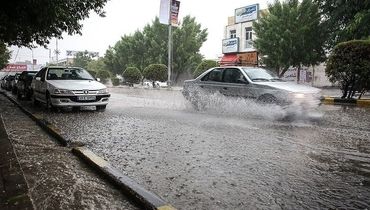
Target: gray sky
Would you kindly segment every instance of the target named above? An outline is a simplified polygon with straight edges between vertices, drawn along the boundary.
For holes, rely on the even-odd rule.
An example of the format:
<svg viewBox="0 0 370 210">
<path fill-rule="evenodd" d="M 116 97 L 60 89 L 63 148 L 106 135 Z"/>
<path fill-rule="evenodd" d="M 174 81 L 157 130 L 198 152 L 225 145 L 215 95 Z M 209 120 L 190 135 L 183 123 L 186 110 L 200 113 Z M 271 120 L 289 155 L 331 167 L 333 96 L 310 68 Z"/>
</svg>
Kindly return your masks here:
<svg viewBox="0 0 370 210">
<path fill-rule="evenodd" d="M 105 5 L 106 18 L 101 18 L 94 13 L 87 19 L 83 21 L 82 36 L 78 35 L 70 36 L 64 35 L 63 39 L 58 41 L 59 49 L 61 52 L 59 59 L 66 58 L 66 50 L 74 50 L 78 51 L 82 50 L 95 51 L 99 52 L 102 57 L 109 45 L 113 46 L 124 34 L 131 34 L 137 30 L 142 30 L 144 26 L 152 21 L 155 17 L 159 15 L 160 0 L 145 0 L 137 1 L 111 0 Z M 221 43 L 224 33 L 224 29 L 227 23 L 227 17 L 232 16 L 236 8 L 258 3 L 262 9 L 267 7 L 267 2 L 273 2 L 269 0 L 181 0 L 179 18 L 189 15 L 195 17 L 197 22 L 201 24 L 203 28 L 208 28 L 208 39 L 201 49 L 201 53 L 207 58 L 216 58 L 221 54 Z M 32 60 L 32 50 L 25 48 L 10 47 L 13 52 L 10 62 Z M 49 50 L 44 48 L 33 49 L 33 57 L 43 64 L 49 61 Z M 48 47 L 53 52 L 55 48 L 55 38 Z"/>
</svg>

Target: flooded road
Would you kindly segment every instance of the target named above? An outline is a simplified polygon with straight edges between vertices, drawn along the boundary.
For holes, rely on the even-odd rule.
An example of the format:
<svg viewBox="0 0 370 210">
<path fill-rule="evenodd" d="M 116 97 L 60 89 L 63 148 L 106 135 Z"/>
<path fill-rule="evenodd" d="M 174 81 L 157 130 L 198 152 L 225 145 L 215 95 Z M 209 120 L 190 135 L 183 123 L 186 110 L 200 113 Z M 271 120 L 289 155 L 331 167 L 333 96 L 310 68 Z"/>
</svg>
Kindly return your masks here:
<svg viewBox="0 0 370 210">
<path fill-rule="evenodd" d="M 262 106 L 246 100 L 215 97 L 207 110 L 196 112 L 182 96 L 180 91 L 129 89 L 111 89 L 112 96 L 106 112 L 84 110 L 77 112 L 68 111 L 55 113 L 44 112 L 41 108 L 35 108 L 26 103 L 34 112 L 39 112 L 49 121 L 59 127 L 67 138 L 74 142 L 81 142 L 149 190 L 159 195 L 179 209 L 311 209 L 315 208 L 344 209 L 370 209 L 370 109 L 365 108 L 322 105 L 315 112 L 299 114 L 289 120 L 285 120 L 287 113 L 283 108 L 272 106 Z"/>
</svg>

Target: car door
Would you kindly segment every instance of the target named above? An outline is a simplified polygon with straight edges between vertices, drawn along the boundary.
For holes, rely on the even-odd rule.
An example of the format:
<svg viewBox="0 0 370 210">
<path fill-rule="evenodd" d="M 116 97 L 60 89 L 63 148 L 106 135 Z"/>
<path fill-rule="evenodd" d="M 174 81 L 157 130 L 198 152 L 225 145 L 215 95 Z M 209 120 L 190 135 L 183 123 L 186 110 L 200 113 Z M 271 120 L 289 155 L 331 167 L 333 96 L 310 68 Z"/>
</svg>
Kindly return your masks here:
<svg viewBox="0 0 370 210">
<path fill-rule="evenodd" d="M 228 96 L 238 97 L 249 98 L 255 98 L 255 89 L 252 84 L 249 83 L 245 76 L 240 69 L 236 68 L 225 68 L 223 73 L 222 86 L 220 92 L 225 95 Z"/>
<path fill-rule="evenodd" d="M 205 91 L 207 93 L 213 94 L 220 91 L 222 87 L 222 80 L 223 68 L 215 68 L 207 74 L 202 78 L 199 84 L 200 89 Z"/>
<path fill-rule="evenodd" d="M 33 91 L 36 98 L 39 100 L 45 101 L 46 90 L 46 86 L 45 77 L 47 68 L 42 68 L 35 76 L 35 77 L 32 82 Z"/>
</svg>

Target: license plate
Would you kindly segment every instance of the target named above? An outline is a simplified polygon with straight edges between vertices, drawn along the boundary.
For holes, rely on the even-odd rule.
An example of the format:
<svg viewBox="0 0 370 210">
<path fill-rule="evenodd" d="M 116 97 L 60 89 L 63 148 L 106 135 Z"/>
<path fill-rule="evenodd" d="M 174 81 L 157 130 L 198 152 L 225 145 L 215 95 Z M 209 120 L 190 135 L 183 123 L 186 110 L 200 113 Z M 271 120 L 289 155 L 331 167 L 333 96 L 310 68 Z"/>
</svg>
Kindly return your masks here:
<svg viewBox="0 0 370 210">
<path fill-rule="evenodd" d="M 78 96 L 78 100 L 83 101 L 85 101 L 96 100 L 96 96 Z"/>
</svg>

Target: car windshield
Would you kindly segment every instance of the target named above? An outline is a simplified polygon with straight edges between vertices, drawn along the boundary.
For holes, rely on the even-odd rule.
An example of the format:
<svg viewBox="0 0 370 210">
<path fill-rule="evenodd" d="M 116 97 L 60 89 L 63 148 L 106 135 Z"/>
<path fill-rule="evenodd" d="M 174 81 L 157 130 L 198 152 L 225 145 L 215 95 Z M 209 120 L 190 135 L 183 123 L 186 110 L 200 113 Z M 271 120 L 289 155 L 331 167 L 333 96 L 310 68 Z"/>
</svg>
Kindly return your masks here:
<svg viewBox="0 0 370 210">
<path fill-rule="evenodd" d="M 47 79 L 48 80 L 94 80 L 94 79 L 86 70 L 78 68 L 53 68 L 48 70 Z"/>
<path fill-rule="evenodd" d="M 248 76 L 252 81 L 260 82 L 269 81 L 282 81 L 276 74 L 268 70 L 261 68 L 242 68 L 243 70 Z"/>
</svg>

